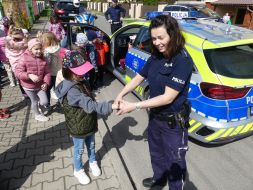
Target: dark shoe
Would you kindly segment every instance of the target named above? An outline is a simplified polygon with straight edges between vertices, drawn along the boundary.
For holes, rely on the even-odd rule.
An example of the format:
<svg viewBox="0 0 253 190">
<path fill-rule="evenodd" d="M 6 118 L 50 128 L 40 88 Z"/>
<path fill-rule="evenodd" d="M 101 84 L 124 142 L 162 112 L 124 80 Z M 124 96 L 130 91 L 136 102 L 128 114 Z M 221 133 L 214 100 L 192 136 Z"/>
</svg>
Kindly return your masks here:
<svg viewBox="0 0 253 190">
<path fill-rule="evenodd" d="M 163 186 L 161 187 L 166 186 L 166 182 L 167 184 L 166 180 L 157 180 L 157 181 L 152 178 L 147 178 L 145 179 L 144 179 L 142 183 L 143 183 L 143 186 L 147 188 L 151 188 L 157 186 Z"/>
</svg>

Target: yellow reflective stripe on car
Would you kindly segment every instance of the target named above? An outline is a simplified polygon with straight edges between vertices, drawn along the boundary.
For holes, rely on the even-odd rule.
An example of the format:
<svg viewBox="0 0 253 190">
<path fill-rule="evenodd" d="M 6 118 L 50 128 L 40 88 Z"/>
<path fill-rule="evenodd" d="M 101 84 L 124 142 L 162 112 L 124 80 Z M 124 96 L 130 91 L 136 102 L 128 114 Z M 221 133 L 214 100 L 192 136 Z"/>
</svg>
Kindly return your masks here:
<svg viewBox="0 0 253 190">
<path fill-rule="evenodd" d="M 244 39 L 240 40 L 228 42 L 220 43 L 218 45 L 222 47 L 227 47 L 231 46 L 242 45 L 246 44 L 253 43 L 253 39 Z"/>
<path fill-rule="evenodd" d="M 225 130 L 226 132 L 226 129 L 221 129 L 219 130 L 213 134 L 205 138 L 205 140 L 210 141 L 211 141 L 215 139 L 221 135 L 221 133 L 222 135 Z"/>
<path fill-rule="evenodd" d="M 221 137 L 227 137 L 234 129 L 235 128 L 231 128 L 227 130 Z"/>
<path fill-rule="evenodd" d="M 245 133 L 249 131 L 253 125 L 253 123 L 248 123 L 240 133 L 240 134 Z M 252 127 L 252 129 L 253 129 L 253 128 Z"/>
<path fill-rule="evenodd" d="M 230 136 L 233 136 L 238 134 L 244 126 L 238 126 L 233 132 Z"/>
<path fill-rule="evenodd" d="M 201 126 L 201 123 L 199 121 L 198 123 L 189 128 L 188 131 L 190 133 L 197 129 L 197 128 Z"/>
<path fill-rule="evenodd" d="M 144 90 L 143 87 L 139 86 L 138 85 L 135 89 L 136 92 L 142 97 L 143 97 Z M 126 83 L 128 83 L 133 79 L 127 75 L 125 75 L 125 79 Z"/>
</svg>

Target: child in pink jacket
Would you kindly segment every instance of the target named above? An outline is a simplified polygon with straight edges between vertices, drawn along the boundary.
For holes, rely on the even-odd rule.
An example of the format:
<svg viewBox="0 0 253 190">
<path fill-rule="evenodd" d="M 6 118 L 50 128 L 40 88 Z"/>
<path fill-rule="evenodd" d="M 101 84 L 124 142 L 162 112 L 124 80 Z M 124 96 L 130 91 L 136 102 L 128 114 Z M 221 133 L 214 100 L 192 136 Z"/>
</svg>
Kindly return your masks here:
<svg viewBox="0 0 253 190">
<path fill-rule="evenodd" d="M 5 53 L 7 58 L 8 58 L 12 71 L 14 74 L 15 76 L 15 70 L 18 63 L 22 54 L 24 53 L 27 48 L 27 39 L 24 34 L 22 29 L 21 28 L 17 28 L 12 26 L 9 30 L 9 34 L 10 35 L 6 36 L 5 45 Z M 19 87 L 24 98 L 28 97 L 27 96 L 25 92 L 22 87 L 22 86 L 19 85 Z M 15 80 L 15 83 L 17 84 L 20 82 L 17 80 Z"/>
<path fill-rule="evenodd" d="M 44 60 L 42 50 L 42 45 L 36 37 L 28 42 L 28 48 L 22 56 L 16 68 L 16 75 L 19 79 L 23 88 L 31 101 L 31 107 L 35 114 L 35 119 L 39 121 L 47 121 L 50 119 L 45 116 L 39 109 L 40 104 L 42 109 L 48 105 L 48 100 L 46 92 L 48 87 L 50 84 L 51 77 L 49 68 L 48 63 Z"/>
<path fill-rule="evenodd" d="M 0 60 L 3 64 L 10 82 L 10 86 L 13 87 L 15 86 L 15 78 L 10 65 L 8 58 L 6 57 L 5 50 L 5 41 L 6 37 L 0 35 Z"/>
</svg>

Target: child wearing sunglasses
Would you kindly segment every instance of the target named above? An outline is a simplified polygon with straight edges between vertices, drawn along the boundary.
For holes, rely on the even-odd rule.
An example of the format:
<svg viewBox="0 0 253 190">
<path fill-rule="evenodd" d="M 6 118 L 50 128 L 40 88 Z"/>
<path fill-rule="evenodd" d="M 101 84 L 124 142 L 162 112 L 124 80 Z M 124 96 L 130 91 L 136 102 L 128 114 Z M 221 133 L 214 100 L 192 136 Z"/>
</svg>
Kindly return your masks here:
<svg viewBox="0 0 253 190">
<path fill-rule="evenodd" d="M 15 76 L 15 70 L 17 66 L 20 59 L 20 58 L 27 48 L 28 47 L 27 43 L 27 39 L 22 29 L 21 28 L 17 28 L 13 26 L 11 26 L 9 30 L 8 36 L 6 37 L 5 44 L 5 53 L 7 58 L 8 58 L 11 68 L 11 69 Z M 22 87 L 19 85 L 21 92 L 24 97 L 26 97 L 26 94 Z M 14 86 L 15 84 L 19 84 L 19 81 L 17 80 L 15 80 Z"/>
</svg>

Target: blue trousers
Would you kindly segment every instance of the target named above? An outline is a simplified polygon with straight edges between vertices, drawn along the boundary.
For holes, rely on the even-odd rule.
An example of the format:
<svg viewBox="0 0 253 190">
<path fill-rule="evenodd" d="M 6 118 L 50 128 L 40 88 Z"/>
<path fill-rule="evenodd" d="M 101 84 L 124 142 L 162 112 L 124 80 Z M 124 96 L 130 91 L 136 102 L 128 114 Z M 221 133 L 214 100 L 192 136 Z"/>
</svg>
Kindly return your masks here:
<svg viewBox="0 0 253 190">
<path fill-rule="evenodd" d="M 78 138 L 72 137 L 74 145 L 74 153 L 73 157 L 74 165 L 74 169 L 77 171 L 81 170 L 83 168 L 82 157 L 84 150 L 84 142 L 87 148 L 89 163 L 91 163 L 94 161 L 96 161 L 95 148 L 95 135 L 90 135 L 92 136 L 88 136 L 85 138 Z"/>
<path fill-rule="evenodd" d="M 185 178 L 186 172 L 186 163 L 185 156 L 188 149 L 188 134 L 187 129 L 182 129 L 179 125 L 173 126 L 176 128 L 172 129 L 168 126 L 167 121 L 161 121 L 154 118 L 151 118 L 148 125 L 148 138 L 149 148 L 151 159 L 152 168 L 154 173 L 153 179 L 157 181 L 168 180 L 169 184 L 169 190 L 182 190 L 184 185 Z"/>
</svg>

